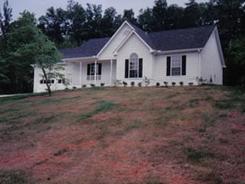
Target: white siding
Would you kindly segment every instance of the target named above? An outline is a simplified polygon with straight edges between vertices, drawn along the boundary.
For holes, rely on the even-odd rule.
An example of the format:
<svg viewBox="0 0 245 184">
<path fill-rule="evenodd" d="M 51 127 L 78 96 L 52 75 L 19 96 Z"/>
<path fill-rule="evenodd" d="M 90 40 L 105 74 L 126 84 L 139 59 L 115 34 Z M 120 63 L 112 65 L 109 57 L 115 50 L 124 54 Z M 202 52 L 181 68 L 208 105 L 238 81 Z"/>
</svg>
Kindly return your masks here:
<svg viewBox="0 0 245 184">
<path fill-rule="evenodd" d="M 221 59 L 218 48 L 218 46 L 215 35 L 215 32 L 213 32 L 208 41 L 203 49 L 201 53 L 201 58 L 202 62 L 201 69 L 201 75 L 204 80 L 206 80 L 210 81 L 211 77 L 212 79 L 214 84 L 221 85 L 223 84 L 223 69 Z"/>
<path fill-rule="evenodd" d="M 127 37 L 130 31 L 132 31 L 132 28 L 126 24 L 125 24 L 114 37 L 110 43 L 102 52 L 99 57 L 99 60 L 107 60 L 113 58 L 113 53 L 117 48 Z M 124 33 L 128 32 L 127 33 L 127 34 Z"/>
<path fill-rule="evenodd" d="M 128 83 L 129 85 L 133 80 L 137 85 L 137 83 L 142 82 L 143 79 L 135 79 L 125 78 L 125 60 L 130 58 L 131 53 L 135 53 L 139 56 L 138 57 L 143 59 L 143 72 L 142 76 L 145 77 L 152 79 L 152 75 L 153 67 L 152 69 L 153 63 L 152 56 L 149 50 L 135 34 L 134 33 L 120 49 L 119 49 L 117 57 L 117 68 L 116 66 L 117 71 L 117 75 L 116 76 L 117 80 L 124 81 Z"/>
<path fill-rule="evenodd" d="M 163 82 L 168 82 L 169 85 L 171 85 L 173 81 L 174 83 L 175 81 L 176 85 L 180 85 L 178 84 L 183 81 L 184 85 L 189 85 L 189 83 L 194 83 L 192 84 L 197 85 L 197 78 L 200 78 L 200 62 L 199 53 L 195 52 L 191 53 L 180 53 L 177 55 L 186 55 L 186 75 L 184 76 L 167 76 L 167 56 L 172 56 L 171 54 L 167 55 L 162 55 L 154 56 L 153 78 L 155 83 L 159 82 L 162 86 L 163 84 Z"/>
<path fill-rule="evenodd" d="M 45 92 L 47 88 L 46 85 L 47 84 L 41 84 L 40 81 L 41 80 L 43 79 L 43 74 L 41 69 L 37 67 L 34 67 L 34 85 L 33 92 L 36 93 Z M 63 84 L 58 84 L 58 80 L 55 80 L 54 84 L 51 84 L 51 90 L 63 90 L 67 87 Z M 61 71 L 59 72 L 63 74 L 66 75 L 67 67 L 63 67 L 66 69 Z"/>
<path fill-rule="evenodd" d="M 110 78 L 111 66 L 110 61 L 100 61 L 97 63 L 102 63 L 102 71 L 101 80 L 97 80 L 96 82 L 96 86 L 100 86 L 102 82 L 103 83 L 107 86 L 110 86 L 111 84 Z M 91 84 L 95 84 L 95 81 L 93 80 L 87 80 L 87 65 L 92 63 L 90 62 L 83 62 L 82 65 L 82 85 L 86 85 L 88 88 Z M 114 84 L 115 80 L 115 74 L 116 68 L 115 70 L 116 64 L 117 63 L 113 62 L 113 70 L 115 71 L 112 71 L 112 81 Z"/>
</svg>

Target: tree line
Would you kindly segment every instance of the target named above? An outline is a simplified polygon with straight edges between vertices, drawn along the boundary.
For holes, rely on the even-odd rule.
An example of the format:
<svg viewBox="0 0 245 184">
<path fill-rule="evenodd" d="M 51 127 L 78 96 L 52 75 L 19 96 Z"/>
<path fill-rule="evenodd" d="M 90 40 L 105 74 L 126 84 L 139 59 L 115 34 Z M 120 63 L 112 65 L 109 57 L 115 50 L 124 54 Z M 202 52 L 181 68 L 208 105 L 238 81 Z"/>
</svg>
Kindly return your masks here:
<svg viewBox="0 0 245 184">
<path fill-rule="evenodd" d="M 203 3 L 198 3 L 194 0 L 189 0 L 184 8 L 174 4 L 168 5 L 166 0 L 155 0 L 152 8 L 141 9 L 137 17 L 133 9 L 124 10 L 123 14 L 118 14 L 115 8 L 111 7 L 103 10 L 101 5 L 88 4 L 84 6 L 73 0 L 68 0 L 66 8 L 58 8 L 50 7 L 45 14 L 37 19 L 32 14 L 33 24 L 55 44 L 57 48 L 74 47 L 81 45 L 85 41 L 91 38 L 111 37 L 125 19 L 136 25 L 145 31 L 150 32 L 175 29 L 201 26 L 205 25 L 216 24 L 219 30 L 227 67 L 225 70 L 225 84 L 230 85 L 245 85 L 245 0 L 213 0 Z M 12 10 L 9 5 L 7 0 L 5 0 L 3 10 L 0 15 L 0 44 L 1 48 L 0 55 L 0 92 L 22 92 L 31 91 L 32 87 L 32 70 L 29 65 L 31 61 L 19 60 L 15 58 L 15 60 L 6 60 L 6 53 L 11 52 L 13 45 L 9 44 L 9 50 L 7 51 L 4 45 L 10 42 L 8 36 L 16 29 L 15 25 L 27 12 L 21 14 L 19 19 L 12 21 Z M 19 35 L 14 38 L 13 43 L 19 39 L 25 38 L 20 31 Z M 17 75 L 22 76 L 22 82 L 18 82 Z M 15 73 L 15 77 L 9 77 Z M 28 59 L 28 56 L 23 56 L 24 58 Z M 17 44 L 20 48 L 22 46 Z"/>
</svg>

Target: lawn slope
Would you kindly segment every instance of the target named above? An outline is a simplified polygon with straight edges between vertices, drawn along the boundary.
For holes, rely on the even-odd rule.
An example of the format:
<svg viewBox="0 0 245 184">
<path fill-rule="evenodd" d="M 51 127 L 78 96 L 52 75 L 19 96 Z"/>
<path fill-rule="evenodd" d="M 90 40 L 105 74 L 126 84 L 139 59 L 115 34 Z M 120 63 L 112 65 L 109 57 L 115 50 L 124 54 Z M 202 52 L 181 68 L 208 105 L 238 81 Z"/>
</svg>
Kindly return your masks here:
<svg viewBox="0 0 245 184">
<path fill-rule="evenodd" d="M 30 183 L 52 184 L 65 183 L 93 184 L 97 183 L 118 184 L 193 184 L 208 183 L 212 184 L 227 183 L 242 184 L 245 180 L 245 98 L 244 91 L 225 87 L 201 87 L 146 88 L 97 88 L 72 91 L 57 92 L 51 97 L 43 96 L 32 96 L 0 98 L 0 183 L 6 184 L 13 183 L 25 184 Z"/>
</svg>

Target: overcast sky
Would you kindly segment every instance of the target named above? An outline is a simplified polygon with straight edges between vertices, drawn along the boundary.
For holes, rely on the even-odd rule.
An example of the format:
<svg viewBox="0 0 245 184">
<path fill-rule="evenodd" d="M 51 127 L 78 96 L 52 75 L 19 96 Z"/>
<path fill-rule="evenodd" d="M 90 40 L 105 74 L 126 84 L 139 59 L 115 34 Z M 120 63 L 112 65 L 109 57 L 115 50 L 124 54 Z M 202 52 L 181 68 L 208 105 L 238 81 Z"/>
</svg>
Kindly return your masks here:
<svg viewBox="0 0 245 184">
<path fill-rule="evenodd" d="M 45 14 L 46 10 L 50 7 L 53 6 L 57 8 L 60 7 L 65 8 L 67 4 L 67 0 L 9 0 L 10 5 L 13 9 L 13 12 L 14 18 L 18 17 L 20 12 L 25 11 L 23 10 L 28 10 L 35 13 L 36 17 L 38 17 L 41 15 Z M 154 0 L 76 0 L 86 7 L 86 3 L 97 4 L 101 4 L 103 7 L 103 9 L 107 8 L 112 6 L 115 7 L 118 13 L 122 13 L 124 9 L 128 9 L 133 8 L 136 13 L 138 14 L 138 12 L 141 8 L 152 7 L 154 2 Z M 185 2 L 188 2 L 188 0 L 167 0 L 169 5 L 170 4 L 177 4 L 181 6 L 184 6 Z M 0 0 L 1 9 L 2 11 L 2 2 L 5 0 Z M 203 2 L 208 0 L 197 0 L 197 2 Z"/>
</svg>

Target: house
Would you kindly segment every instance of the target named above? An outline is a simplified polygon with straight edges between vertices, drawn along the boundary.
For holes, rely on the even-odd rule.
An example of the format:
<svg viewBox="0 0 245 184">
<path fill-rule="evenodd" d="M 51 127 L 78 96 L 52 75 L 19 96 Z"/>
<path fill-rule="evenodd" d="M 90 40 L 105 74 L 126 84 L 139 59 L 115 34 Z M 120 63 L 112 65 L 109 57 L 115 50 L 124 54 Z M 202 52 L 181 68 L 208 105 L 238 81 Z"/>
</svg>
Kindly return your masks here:
<svg viewBox="0 0 245 184">
<path fill-rule="evenodd" d="M 50 81 L 52 90 L 61 90 L 65 88 L 77 88 L 95 86 L 110 86 L 126 84 L 129 86 L 134 84 L 137 85 L 147 86 L 164 85 L 198 85 L 203 82 L 219 85 L 223 85 L 223 69 L 225 65 L 224 59 L 217 28 L 215 25 L 184 29 L 172 30 L 159 32 L 147 33 L 129 22 L 125 21 L 111 38 L 99 38 L 89 40 L 76 48 L 61 49 L 60 51 L 63 55 L 62 62 L 58 64 L 64 66 L 64 71 L 62 71 L 65 77 L 69 81 L 69 85 L 65 86 L 62 79 L 55 79 Z M 45 91 L 46 87 L 45 82 L 41 76 L 41 72 L 40 68 L 34 67 L 34 92 L 40 92 Z"/>
</svg>

